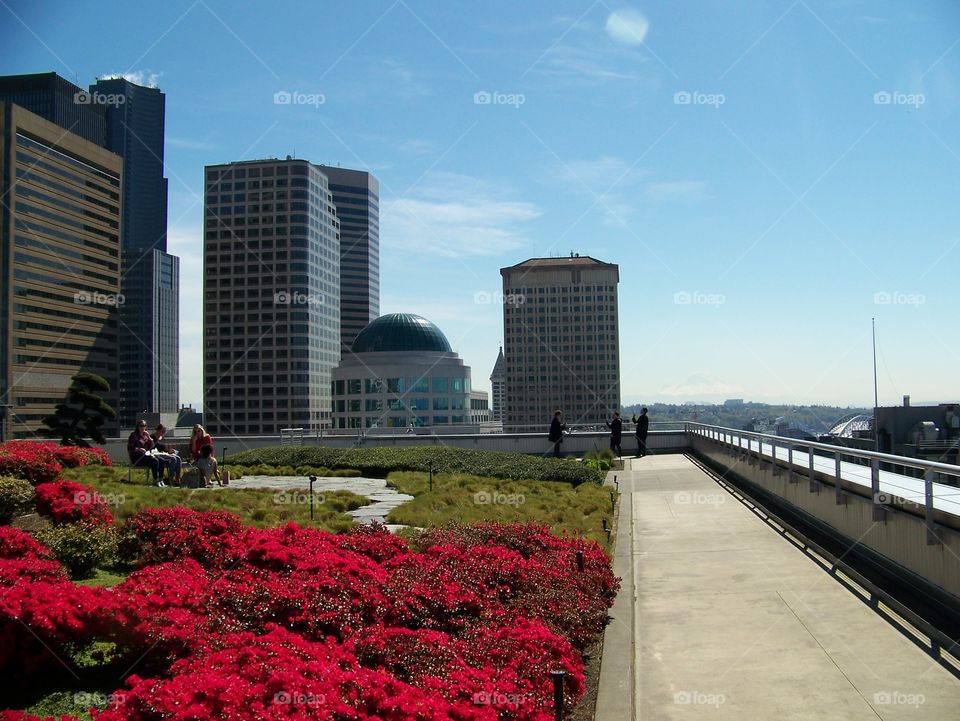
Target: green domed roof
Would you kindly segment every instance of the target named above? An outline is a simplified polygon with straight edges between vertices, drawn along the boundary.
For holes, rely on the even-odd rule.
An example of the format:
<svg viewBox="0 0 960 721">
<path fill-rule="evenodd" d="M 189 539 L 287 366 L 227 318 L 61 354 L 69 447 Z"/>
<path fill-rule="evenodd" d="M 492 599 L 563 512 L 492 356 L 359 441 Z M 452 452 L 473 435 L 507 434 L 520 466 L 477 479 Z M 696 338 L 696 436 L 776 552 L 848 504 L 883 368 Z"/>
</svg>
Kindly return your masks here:
<svg viewBox="0 0 960 721">
<path fill-rule="evenodd" d="M 353 353 L 378 352 L 401 352 L 418 351 L 451 353 L 452 349 L 447 339 L 440 329 L 428 320 L 415 314 L 398 313 L 384 315 L 371 322 L 356 336 L 351 349 Z"/>
</svg>

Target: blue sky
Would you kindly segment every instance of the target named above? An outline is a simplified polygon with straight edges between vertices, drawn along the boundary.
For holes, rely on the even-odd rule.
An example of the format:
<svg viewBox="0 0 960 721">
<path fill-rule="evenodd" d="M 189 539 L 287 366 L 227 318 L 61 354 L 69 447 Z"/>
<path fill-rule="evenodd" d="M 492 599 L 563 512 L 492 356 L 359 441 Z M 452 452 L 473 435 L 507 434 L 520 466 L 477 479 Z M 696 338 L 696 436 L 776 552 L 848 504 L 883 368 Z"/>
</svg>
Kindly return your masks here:
<svg viewBox="0 0 960 721">
<path fill-rule="evenodd" d="M 453 3 L 436 1 L 231 3 L 227 2 L 0 2 L 0 31 L 5 73 L 55 71 L 83 86 L 104 74 L 123 73 L 157 85 L 167 94 L 167 174 L 170 180 L 169 250 L 181 257 L 181 400 L 200 402 L 202 169 L 205 164 L 288 155 L 370 170 L 381 180 L 382 312 L 414 311 L 436 322 L 473 370 L 474 386 L 485 388 L 503 334 L 499 268 L 536 256 L 576 252 L 619 264 L 622 398 L 625 403 L 704 401 L 738 396 L 757 401 L 870 405 L 873 393 L 869 319 L 877 317 L 880 403 L 957 399 L 960 341 L 957 319 L 960 246 L 960 6 L 948 0 L 883 1 L 741 0 L 630 3 L 569 1 Z M 274 103 L 277 92 L 297 93 L 295 103 Z"/>
</svg>

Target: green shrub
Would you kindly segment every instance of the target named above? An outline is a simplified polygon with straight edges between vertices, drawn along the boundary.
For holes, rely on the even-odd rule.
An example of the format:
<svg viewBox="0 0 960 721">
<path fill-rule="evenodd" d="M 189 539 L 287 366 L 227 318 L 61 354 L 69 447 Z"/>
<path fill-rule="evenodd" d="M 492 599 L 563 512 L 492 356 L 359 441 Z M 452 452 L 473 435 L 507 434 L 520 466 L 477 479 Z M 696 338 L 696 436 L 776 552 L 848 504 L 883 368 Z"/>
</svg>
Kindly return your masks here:
<svg viewBox="0 0 960 721">
<path fill-rule="evenodd" d="M 610 449 L 604 449 L 601 451 L 590 451 L 585 454 L 583 460 L 584 465 L 602 472 L 606 472 L 612 468 L 614 455 Z"/>
<path fill-rule="evenodd" d="M 588 467 L 581 463 L 567 463 L 559 459 L 512 453 L 453 448 L 442 446 L 399 448 L 395 447 L 374 447 L 339 449 L 319 446 L 276 446 L 244 451 L 232 457 L 239 465 L 254 464 L 275 467 L 290 466 L 297 467 L 305 465 L 333 469 L 357 469 L 364 476 L 383 477 L 394 470 L 427 471 L 430 461 L 436 473 L 459 473 L 516 480 L 525 479 L 566 482 L 575 485 L 586 482 L 601 482 L 604 475 L 600 470 Z"/>
<path fill-rule="evenodd" d="M 0 476 L 0 523 L 8 523 L 13 517 L 30 513 L 34 508 L 34 485 L 28 480 L 12 476 Z"/>
<path fill-rule="evenodd" d="M 93 574 L 96 567 L 110 565 L 116 562 L 118 538 L 116 529 L 112 526 L 95 526 L 83 523 L 77 523 L 49 527 L 38 530 L 34 534 L 37 540 L 51 549 L 56 559 L 66 567 L 73 578 L 86 578 Z"/>
</svg>

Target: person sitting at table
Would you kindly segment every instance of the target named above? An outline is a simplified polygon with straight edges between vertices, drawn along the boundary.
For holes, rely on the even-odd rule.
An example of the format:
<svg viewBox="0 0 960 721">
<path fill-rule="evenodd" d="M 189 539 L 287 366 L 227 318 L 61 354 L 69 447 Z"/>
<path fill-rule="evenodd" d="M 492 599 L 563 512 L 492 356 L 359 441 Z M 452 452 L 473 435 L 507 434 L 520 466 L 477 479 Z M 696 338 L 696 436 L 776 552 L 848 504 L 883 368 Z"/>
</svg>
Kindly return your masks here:
<svg viewBox="0 0 960 721">
<path fill-rule="evenodd" d="M 156 455 L 155 445 L 146 428 L 146 421 L 139 420 L 134 431 L 128 436 L 127 448 L 131 466 L 148 468 L 152 474 L 155 486 L 162 487 L 166 485 L 163 481 L 163 472 L 165 465 L 164 461 Z"/>
<path fill-rule="evenodd" d="M 167 480 L 178 486 L 180 485 L 181 479 L 182 460 L 179 456 L 176 450 L 165 443 L 164 439 L 167 428 L 162 423 L 157 426 L 155 431 L 151 436 L 157 452 L 155 456 L 165 463 L 168 467 Z"/>
</svg>

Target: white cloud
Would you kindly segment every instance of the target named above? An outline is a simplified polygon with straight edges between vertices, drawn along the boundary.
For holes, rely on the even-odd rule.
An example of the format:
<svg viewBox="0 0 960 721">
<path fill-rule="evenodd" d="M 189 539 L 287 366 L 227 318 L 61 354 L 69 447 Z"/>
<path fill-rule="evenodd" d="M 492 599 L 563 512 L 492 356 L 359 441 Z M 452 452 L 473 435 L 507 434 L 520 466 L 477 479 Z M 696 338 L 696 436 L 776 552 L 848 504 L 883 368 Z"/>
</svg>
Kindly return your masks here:
<svg viewBox="0 0 960 721">
<path fill-rule="evenodd" d="M 707 194 L 708 184 L 704 181 L 682 180 L 684 181 L 671 181 L 653 182 L 646 185 L 643 191 L 650 200 L 657 202 L 701 200 L 711 197 Z"/>
<path fill-rule="evenodd" d="M 528 243 L 522 225 L 539 217 L 542 213 L 538 206 L 506 196 L 505 191 L 468 176 L 443 172 L 434 172 L 407 197 L 390 200 L 381 209 L 381 233 L 385 248 L 410 250 L 418 254 L 426 252 L 448 257 L 491 256 L 513 250 Z"/>
<path fill-rule="evenodd" d="M 565 163 L 560 175 L 563 180 L 581 186 L 585 185 L 595 192 L 599 194 L 616 184 L 621 185 L 629 184 L 649 174 L 649 171 L 637 166 L 633 166 L 624 159 L 617 156 L 603 155 L 595 159 L 575 160 Z"/>
<path fill-rule="evenodd" d="M 171 146 L 188 150 L 211 150 L 217 147 L 215 144 L 205 141 L 199 140 L 195 140 L 188 138 L 180 138 L 169 136 L 165 138 L 166 143 Z"/>
<path fill-rule="evenodd" d="M 649 22 L 643 14 L 633 9 L 622 9 L 611 13 L 607 19 L 605 26 L 606 33 L 616 42 L 633 46 L 642 44 L 649 29 Z"/>
<path fill-rule="evenodd" d="M 143 86 L 152 88 L 156 88 L 162 73 L 147 71 L 134 71 L 136 72 L 112 73 L 101 76 L 99 79 L 117 79 L 122 78 L 132 83 Z"/>
</svg>

